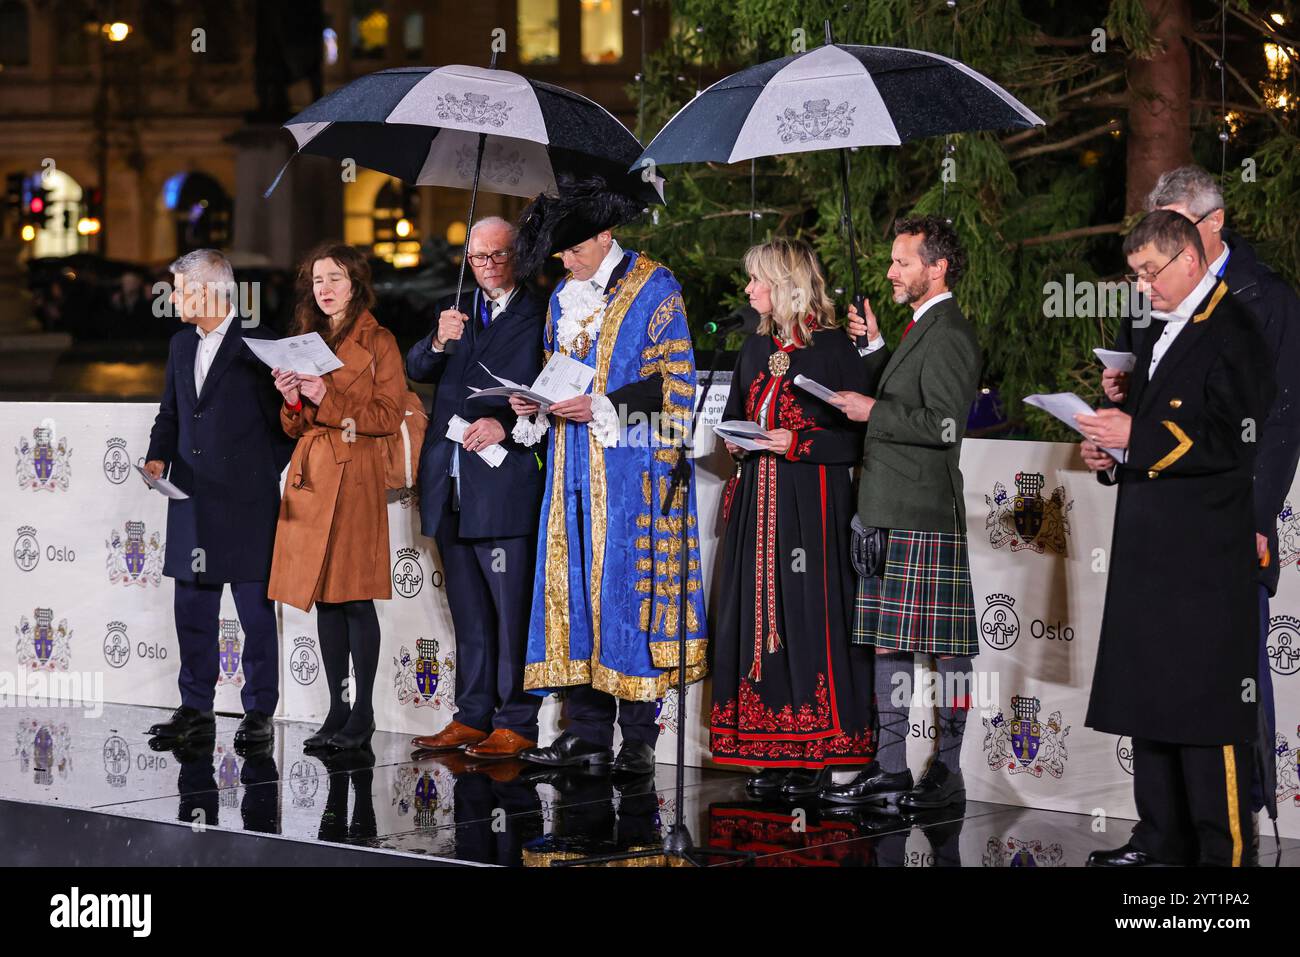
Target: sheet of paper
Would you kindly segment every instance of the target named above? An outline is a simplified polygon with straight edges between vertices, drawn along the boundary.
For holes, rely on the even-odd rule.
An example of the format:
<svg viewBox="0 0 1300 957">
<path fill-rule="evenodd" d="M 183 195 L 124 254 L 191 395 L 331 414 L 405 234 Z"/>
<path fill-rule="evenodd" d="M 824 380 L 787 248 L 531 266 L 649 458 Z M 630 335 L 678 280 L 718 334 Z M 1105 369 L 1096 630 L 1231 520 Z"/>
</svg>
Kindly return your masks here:
<svg viewBox="0 0 1300 957">
<path fill-rule="evenodd" d="M 793 380 L 795 385 L 824 401 L 828 401 L 836 393 L 816 381 L 799 373 Z"/>
<path fill-rule="evenodd" d="M 518 396 L 539 405 L 542 412 L 547 412 L 552 404 L 585 393 L 594 378 L 595 370 L 576 360 L 556 352 L 531 386 L 524 386 L 496 375 L 480 362 L 480 367 L 502 385 L 498 387 L 480 389 L 470 386 L 471 398 L 503 397 Z"/>
<path fill-rule="evenodd" d="M 151 488 L 159 492 L 169 499 L 176 500 L 184 500 L 190 497 L 166 478 L 155 479 L 146 471 L 140 465 L 134 466 Z"/>
<path fill-rule="evenodd" d="M 494 468 L 499 467 L 508 453 L 500 444 L 494 444 L 476 452 L 476 454 Z M 457 415 L 453 415 L 449 420 L 448 424 L 447 437 L 458 444 L 463 445 L 463 436 L 470 423 Z"/>
<path fill-rule="evenodd" d="M 342 367 L 342 363 L 326 344 L 318 332 L 311 333 L 274 340 L 264 340 L 245 337 L 243 341 L 257 357 L 269 367 L 292 371 L 304 374 L 321 376 Z"/>
<path fill-rule="evenodd" d="M 1056 393 L 1054 394 L 1036 394 L 1025 397 L 1024 402 L 1046 411 L 1077 432 L 1083 434 L 1074 416 L 1078 414 L 1091 415 L 1096 413 L 1087 403 L 1074 393 Z M 1119 462 L 1124 461 L 1125 456 L 1122 450 L 1106 448 L 1104 450 Z"/>
<path fill-rule="evenodd" d="M 751 451 L 763 451 L 766 449 L 753 440 L 757 438 L 768 438 L 769 436 L 757 423 L 746 420 L 728 420 L 713 426 L 715 432 L 726 440 L 743 449 Z"/>
<path fill-rule="evenodd" d="M 552 403 L 558 402 L 584 394 L 594 378 L 595 369 L 557 351 L 552 356 L 531 387 L 533 392 L 548 397 Z"/>
<path fill-rule="evenodd" d="M 1125 372 L 1130 372 L 1136 367 L 1136 355 L 1131 352 L 1116 351 L 1096 348 L 1093 351 L 1107 369 L 1115 369 Z"/>
</svg>

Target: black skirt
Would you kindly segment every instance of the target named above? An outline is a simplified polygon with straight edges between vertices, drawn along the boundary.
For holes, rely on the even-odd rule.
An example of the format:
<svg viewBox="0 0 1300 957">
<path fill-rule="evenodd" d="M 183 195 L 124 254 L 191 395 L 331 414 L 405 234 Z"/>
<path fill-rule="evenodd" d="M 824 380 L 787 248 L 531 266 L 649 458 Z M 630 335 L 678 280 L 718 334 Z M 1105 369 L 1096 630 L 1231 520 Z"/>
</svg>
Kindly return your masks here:
<svg viewBox="0 0 1300 957">
<path fill-rule="evenodd" d="M 801 373 L 832 389 L 855 388 L 859 358 L 842 330 L 818 331 L 807 348 L 782 347 L 769 337 L 752 337 L 741 351 L 725 418 L 743 418 L 795 433 L 788 453 L 750 452 L 725 491 L 720 591 L 713 631 L 714 657 L 710 735 L 713 760 L 725 764 L 819 769 L 832 764 L 865 764 L 873 758 L 873 651 L 849 641 L 856 578 L 849 562 L 850 525 L 854 511 L 851 468 L 861 457 L 861 431 L 834 408 L 792 384 Z"/>
</svg>

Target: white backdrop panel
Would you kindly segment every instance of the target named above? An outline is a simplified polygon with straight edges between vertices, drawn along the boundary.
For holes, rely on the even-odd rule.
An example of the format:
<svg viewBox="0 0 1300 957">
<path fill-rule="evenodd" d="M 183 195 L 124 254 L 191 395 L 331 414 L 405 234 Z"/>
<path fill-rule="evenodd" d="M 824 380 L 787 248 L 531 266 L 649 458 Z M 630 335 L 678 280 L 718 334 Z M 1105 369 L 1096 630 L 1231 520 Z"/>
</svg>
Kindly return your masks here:
<svg viewBox="0 0 1300 957">
<path fill-rule="evenodd" d="M 1114 495 L 1085 472 L 1071 444 L 966 440 L 963 456 L 973 581 L 981 620 L 981 653 L 975 660 L 977 706 L 970 719 L 962 760 L 971 799 L 1131 818 L 1133 809 L 1125 742 L 1083 727 L 1105 589 Z M 160 575 L 166 504 L 128 468 L 143 456 L 156 407 L 131 403 L 0 403 L 0 433 L 13 449 L 15 479 L 0 499 L 0 527 L 13 538 L 13 559 L 0 565 L 0 612 L 10 638 L 0 643 L 0 672 L 19 684 L 35 672 L 81 675 L 88 690 L 100 681 L 105 701 L 163 706 L 176 704 L 177 645 L 172 612 L 172 582 Z M 455 644 L 436 547 L 421 535 L 413 502 L 393 496 L 389 509 L 394 599 L 378 603 L 383 645 L 375 691 L 377 722 L 381 729 L 432 734 L 447 722 L 454 707 Z M 1270 655 L 1278 699 L 1277 782 L 1282 834 L 1300 837 L 1300 676 L 1300 516 L 1287 507 L 1280 520 L 1282 583 L 1271 610 Z M 281 695 L 278 716 L 312 723 L 323 717 L 327 701 L 313 616 L 281 606 Z M 702 555 L 712 597 L 719 501 L 731 465 L 707 434 L 701 441 L 697 486 Z M 707 684 L 693 687 L 687 701 L 688 763 L 707 765 Z M 909 760 L 919 772 L 933 745 L 933 711 L 918 697 L 913 707 Z M 225 654 L 216 708 L 238 714 L 242 675 L 237 656 Z M 672 694 L 661 706 L 659 760 L 672 761 L 682 711 Z M 228 593 L 221 608 L 230 650 L 244 640 Z M 542 740 L 548 740 L 558 724 L 558 702 L 549 697 L 542 711 Z M 712 391 L 704 419 L 717 422 L 726 393 L 723 386 Z M 1034 514 L 1016 525 L 1013 502 L 1023 492 Z M 392 814 L 411 804 L 395 793 Z M 1300 506 L 1300 486 L 1289 500 Z"/>
</svg>

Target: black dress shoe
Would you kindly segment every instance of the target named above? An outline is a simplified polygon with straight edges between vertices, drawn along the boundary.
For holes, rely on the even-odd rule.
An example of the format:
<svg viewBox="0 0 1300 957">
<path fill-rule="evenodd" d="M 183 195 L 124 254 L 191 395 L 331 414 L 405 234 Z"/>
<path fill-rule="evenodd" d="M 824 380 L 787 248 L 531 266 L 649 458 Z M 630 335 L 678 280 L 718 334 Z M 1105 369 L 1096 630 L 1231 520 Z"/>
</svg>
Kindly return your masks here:
<svg viewBox="0 0 1300 957">
<path fill-rule="evenodd" d="M 749 795 L 756 798 L 767 798 L 778 794 L 789 776 L 789 770 L 785 768 L 765 768 L 758 773 L 747 778 L 745 788 Z"/>
<path fill-rule="evenodd" d="M 274 726 L 271 716 L 258 710 L 254 709 L 245 714 L 235 734 L 234 743 L 238 745 L 248 745 L 273 740 L 274 736 Z"/>
<path fill-rule="evenodd" d="M 1094 867 L 1115 867 L 1162 866 L 1159 862 L 1144 852 L 1135 848 L 1130 844 L 1126 844 L 1118 848 L 1110 850 L 1090 852 L 1085 866 Z"/>
<path fill-rule="evenodd" d="M 654 748 L 647 744 L 624 741 L 613 763 L 612 772 L 616 775 L 627 777 L 643 777 L 654 773 L 656 764 Z"/>
<path fill-rule="evenodd" d="M 215 736 L 215 716 L 213 711 L 202 712 L 187 706 L 181 706 L 174 710 L 168 721 L 153 724 L 148 731 L 149 736 L 171 739 L 178 738 Z"/>
<path fill-rule="evenodd" d="M 349 751 L 366 749 L 369 745 L 373 734 L 376 729 L 373 719 L 368 728 L 359 732 L 348 732 L 345 728 L 336 732 L 327 740 L 327 747 L 335 751 Z"/>
<path fill-rule="evenodd" d="M 822 789 L 832 782 L 832 770 L 828 767 L 816 770 L 806 769 L 795 769 L 791 771 L 782 785 L 780 791 L 781 797 L 785 799 L 800 799 L 818 795 Z"/>
<path fill-rule="evenodd" d="M 550 746 L 530 748 L 520 753 L 519 757 L 527 762 L 548 767 L 575 767 L 584 765 L 603 768 L 607 767 L 613 760 L 613 750 L 587 742 L 571 732 L 565 731 Z"/>
<path fill-rule="evenodd" d="M 870 805 L 875 806 L 897 804 L 900 797 L 913 789 L 914 784 L 911 772 L 908 768 L 900 772 L 886 772 L 878 763 L 874 762 L 850 780 L 841 784 L 829 783 L 820 792 L 822 799 L 833 804 L 850 805 Z"/>
<path fill-rule="evenodd" d="M 908 811 L 929 810 L 965 802 L 964 779 L 960 771 L 952 771 L 935 759 L 920 781 L 908 792 L 898 799 L 898 805 L 901 810 Z"/>
</svg>

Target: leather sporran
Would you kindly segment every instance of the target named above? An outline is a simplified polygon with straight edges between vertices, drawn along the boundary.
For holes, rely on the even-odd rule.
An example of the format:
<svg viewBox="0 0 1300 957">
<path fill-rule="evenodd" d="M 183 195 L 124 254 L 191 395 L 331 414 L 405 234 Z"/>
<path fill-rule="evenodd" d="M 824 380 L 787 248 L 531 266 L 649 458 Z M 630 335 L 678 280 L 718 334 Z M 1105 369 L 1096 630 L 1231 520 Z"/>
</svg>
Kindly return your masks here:
<svg viewBox="0 0 1300 957">
<path fill-rule="evenodd" d="M 880 577 L 884 571 L 889 532 L 885 528 L 864 526 L 859 517 L 854 514 L 851 525 L 850 560 L 855 571 L 860 577 L 867 578 Z"/>
</svg>

